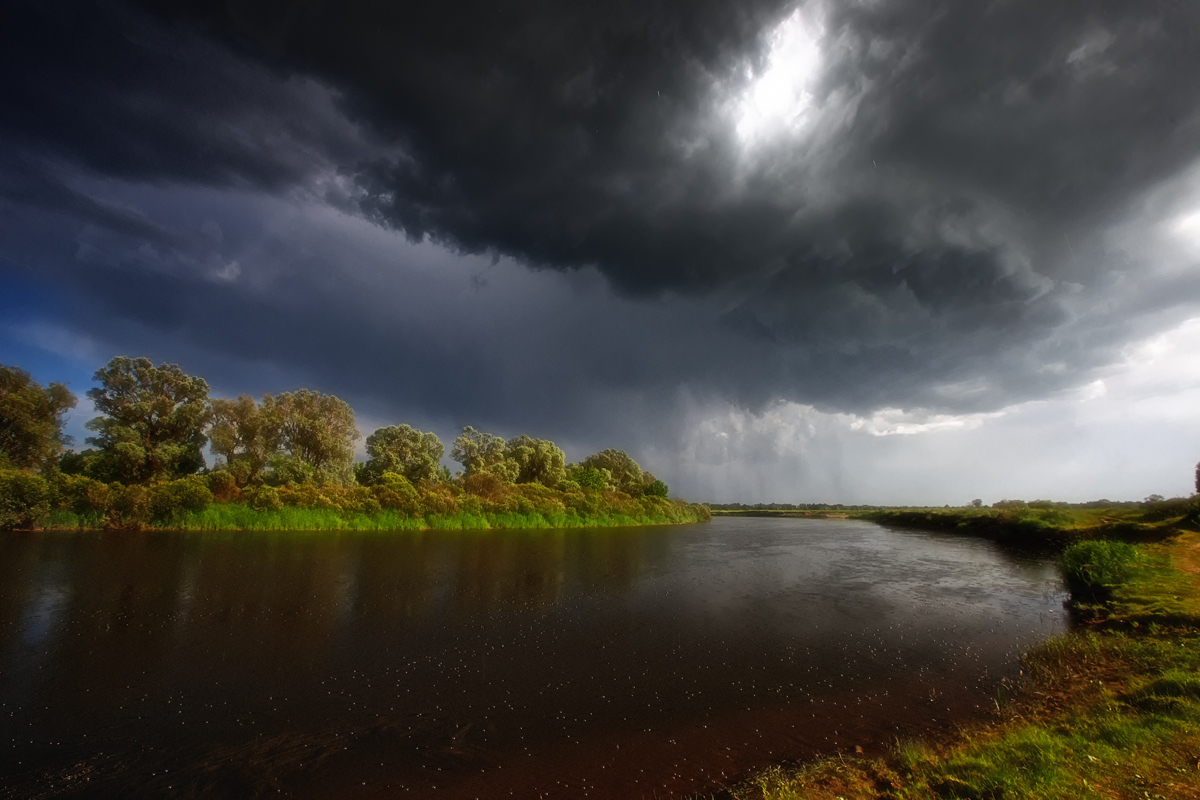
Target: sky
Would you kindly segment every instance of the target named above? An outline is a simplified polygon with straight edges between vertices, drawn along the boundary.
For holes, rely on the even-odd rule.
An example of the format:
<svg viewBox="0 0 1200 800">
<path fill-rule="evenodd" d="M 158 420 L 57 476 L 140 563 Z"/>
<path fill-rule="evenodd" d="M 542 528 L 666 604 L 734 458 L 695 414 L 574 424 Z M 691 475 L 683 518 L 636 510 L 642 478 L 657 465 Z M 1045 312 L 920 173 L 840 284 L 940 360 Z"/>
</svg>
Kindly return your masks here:
<svg viewBox="0 0 1200 800">
<path fill-rule="evenodd" d="M 1183 0 L 944 3 L 909 0 L 518 2 L 373 3 L 276 0 L 145 2 L 14 0 L 0 8 L 0 360 L 81 395 L 67 427 L 82 447 L 92 373 L 115 355 L 146 356 L 206 378 L 216 397 L 315 388 L 353 405 L 364 436 L 380 425 L 407 423 L 451 441 L 462 427 L 555 440 L 573 461 L 605 447 L 623 449 L 689 500 L 962 505 L 975 498 L 1083 500 L 1189 495 L 1200 454 L 1200 51 L 1200 6 Z"/>
</svg>

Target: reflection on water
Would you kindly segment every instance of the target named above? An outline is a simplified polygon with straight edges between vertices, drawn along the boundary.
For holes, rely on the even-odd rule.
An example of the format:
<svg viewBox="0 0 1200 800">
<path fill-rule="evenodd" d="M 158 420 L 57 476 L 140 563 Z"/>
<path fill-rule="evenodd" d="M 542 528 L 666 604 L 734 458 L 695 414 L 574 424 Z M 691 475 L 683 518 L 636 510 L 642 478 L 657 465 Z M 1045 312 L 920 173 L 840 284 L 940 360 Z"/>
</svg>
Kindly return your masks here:
<svg viewBox="0 0 1200 800">
<path fill-rule="evenodd" d="M 1062 592 L 1055 568 L 1046 561 L 1006 553 L 990 543 L 888 529 L 854 521 L 724 518 L 702 526 L 534 532 L 15 534 L 0 540 L 0 781 L 10 796 L 85 797 L 145 795 L 347 797 L 410 796 L 676 796 L 715 785 L 767 762 L 846 747 L 883 748 L 901 731 L 918 732 L 982 713 L 1021 649 L 1063 629 Z"/>
</svg>

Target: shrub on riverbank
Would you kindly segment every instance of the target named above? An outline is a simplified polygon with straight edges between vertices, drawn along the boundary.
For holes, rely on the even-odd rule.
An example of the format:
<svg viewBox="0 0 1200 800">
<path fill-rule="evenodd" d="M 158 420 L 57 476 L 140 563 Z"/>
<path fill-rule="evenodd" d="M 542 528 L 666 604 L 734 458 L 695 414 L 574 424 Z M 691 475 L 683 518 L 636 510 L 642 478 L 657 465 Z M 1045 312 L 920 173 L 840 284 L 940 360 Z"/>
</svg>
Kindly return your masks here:
<svg viewBox="0 0 1200 800">
<path fill-rule="evenodd" d="M 366 530 L 595 527 L 696 522 L 709 519 L 708 507 L 649 495 L 635 498 L 621 492 L 584 490 L 560 491 L 535 484 L 516 485 L 476 480 L 461 485 L 425 482 L 415 487 L 397 475 L 376 486 L 323 486 L 300 484 L 242 490 L 227 486 L 220 471 L 205 477 L 193 476 L 150 486 L 107 484 L 81 476 L 56 475 L 50 482 L 41 476 L 15 472 L 10 483 L 29 489 L 5 493 L 7 527 L 100 528 L 147 528 L 220 530 Z"/>
<path fill-rule="evenodd" d="M 1061 557 L 1062 572 L 1068 588 L 1077 598 L 1106 596 L 1129 579 L 1133 568 L 1139 562 L 1138 551 L 1130 543 L 1108 540 L 1091 540 L 1075 543 L 1066 549 Z"/>
</svg>

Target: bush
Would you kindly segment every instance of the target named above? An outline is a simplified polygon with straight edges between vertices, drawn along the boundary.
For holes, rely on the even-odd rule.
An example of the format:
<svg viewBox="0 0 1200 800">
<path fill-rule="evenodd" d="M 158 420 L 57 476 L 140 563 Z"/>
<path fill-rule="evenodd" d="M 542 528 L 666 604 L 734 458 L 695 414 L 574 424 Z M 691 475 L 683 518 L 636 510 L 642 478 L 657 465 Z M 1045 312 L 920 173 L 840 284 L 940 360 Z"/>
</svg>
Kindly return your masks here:
<svg viewBox="0 0 1200 800">
<path fill-rule="evenodd" d="M 669 494 L 669 488 L 667 484 L 660 479 L 656 479 L 648 485 L 644 491 L 644 496 L 663 498 L 667 498 Z"/>
<path fill-rule="evenodd" d="M 250 506 L 254 509 L 260 511 L 277 511 L 283 508 L 283 504 L 281 500 L 279 492 L 275 488 L 268 486 L 263 486 L 255 490 L 250 501 Z"/>
<path fill-rule="evenodd" d="M 209 473 L 207 477 L 209 491 L 212 493 L 215 502 L 226 503 L 237 499 L 240 493 L 237 479 L 232 472 L 226 469 L 221 469 Z"/>
<path fill-rule="evenodd" d="M 8 530 L 33 527 L 50 512 L 50 487 L 45 479 L 38 475 L 16 470 L 0 470 L 0 529 Z"/>
<path fill-rule="evenodd" d="M 187 513 L 200 512 L 204 510 L 213 502 L 214 496 L 208 486 L 208 482 L 200 476 L 190 476 L 152 487 L 150 498 L 150 513 L 155 520 L 161 522 L 170 522 Z"/>
<path fill-rule="evenodd" d="M 410 516 L 418 517 L 423 516 L 423 510 L 418 492 L 406 478 L 396 473 L 389 472 L 382 475 L 379 479 L 379 483 L 371 488 L 371 492 L 381 507 L 385 509 L 402 512 Z"/>
<path fill-rule="evenodd" d="M 82 475 L 70 475 L 59 473 L 56 482 L 57 496 L 55 506 L 71 511 L 86 521 L 96 523 L 108 516 L 111 506 L 111 491 L 107 484 Z"/>
<path fill-rule="evenodd" d="M 115 482 L 109 485 L 110 504 L 108 518 L 108 527 L 137 530 L 148 524 L 152 513 L 151 509 L 152 491 L 146 487 L 137 484 L 126 486 Z"/>
<path fill-rule="evenodd" d="M 1067 549 L 1062 555 L 1062 567 L 1064 576 L 1071 593 L 1082 596 L 1105 596 L 1128 579 L 1134 566 L 1139 562 L 1139 554 L 1135 547 L 1125 542 L 1106 540 L 1091 540 L 1076 543 Z"/>
</svg>

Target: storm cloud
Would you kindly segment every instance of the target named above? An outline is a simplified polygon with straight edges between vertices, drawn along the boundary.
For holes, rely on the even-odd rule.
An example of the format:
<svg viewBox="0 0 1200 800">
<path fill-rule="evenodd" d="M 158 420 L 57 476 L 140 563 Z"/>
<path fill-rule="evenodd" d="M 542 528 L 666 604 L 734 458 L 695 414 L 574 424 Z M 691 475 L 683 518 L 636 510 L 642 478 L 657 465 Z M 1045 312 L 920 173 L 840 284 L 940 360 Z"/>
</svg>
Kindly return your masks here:
<svg viewBox="0 0 1200 800">
<path fill-rule="evenodd" d="M 766 420 L 784 407 L 833 418 L 971 419 L 1064 394 L 1109 374 L 1135 343 L 1196 316 L 1200 286 L 1200 26 L 1200 10 L 1188 3 L 1129 3 L 713 2 L 375 4 L 250 2 L 12 3 L 0 14 L 0 223 L 4 274 L 53 288 L 58 309 L 43 316 L 104 352 L 114 347 L 183 363 L 229 393 L 282 389 L 286 379 L 341 394 L 380 423 L 403 419 L 449 430 L 466 423 L 549 436 L 583 448 L 644 442 L 667 474 L 688 475 L 714 451 L 693 438 L 714 420 L 745 413 Z"/>
</svg>

